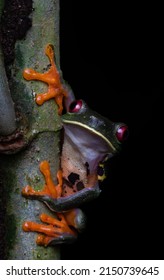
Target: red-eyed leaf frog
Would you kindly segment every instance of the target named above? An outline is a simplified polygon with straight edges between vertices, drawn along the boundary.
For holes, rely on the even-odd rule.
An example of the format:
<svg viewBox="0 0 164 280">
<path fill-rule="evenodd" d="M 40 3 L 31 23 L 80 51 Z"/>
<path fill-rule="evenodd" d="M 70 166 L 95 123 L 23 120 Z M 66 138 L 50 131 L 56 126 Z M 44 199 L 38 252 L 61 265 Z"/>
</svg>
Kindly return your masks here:
<svg viewBox="0 0 164 280">
<path fill-rule="evenodd" d="M 123 123 L 115 123 L 102 116 L 90 109 L 83 100 L 76 100 L 71 89 L 62 85 L 59 74 L 54 61 L 54 53 L 52 45 L 46 45 L 45 52 L 50 61 L 51 67 L 46 73 L 39 73 L 31 69 L 25 69 L 23 75 L 26 80 L 40 80 L 48 84 L 48 92 L 36 95 L 36 104 L 41 105 L 49 99 L 54 98 L 58 106 L 58 112 L 61 117 L 63 122 L 64 134 L 60 163 L 61 168 L 57 173 L 58 184 L 56 186 L 52 180 L 50 166 L 47 158 L 40 163 L 40 170 L 45 178 L 45 185 L 42 191 L 35 191 L 30 185 L 23 188 L 22 193 L 24 197 L 39 200 L 46 204 L 53 212 L 56 212 L 57 218 L 51 217 L 46 214 L 41 214 L 40 219 L 44 224 L 27 221 L 23 224 L 23 231 L 35 231 L 40 233 L 37 238 L 37 244 L 45 246 L 74 241 L 77 237 L 78 231 L 82 231 L 85 226 L 85 215 L 78 207 L 82 204 L 92 200 L 100 195 L 99 180 L 104 178 L 103 168 L 103 163 L 110 158 L 120 150 L 121 143 L 127 138 L 128 132 L 127 126 Z M 63 107 L 63 98 L 65 103 L 66 113 L 62 115 Z"/>
</svg>

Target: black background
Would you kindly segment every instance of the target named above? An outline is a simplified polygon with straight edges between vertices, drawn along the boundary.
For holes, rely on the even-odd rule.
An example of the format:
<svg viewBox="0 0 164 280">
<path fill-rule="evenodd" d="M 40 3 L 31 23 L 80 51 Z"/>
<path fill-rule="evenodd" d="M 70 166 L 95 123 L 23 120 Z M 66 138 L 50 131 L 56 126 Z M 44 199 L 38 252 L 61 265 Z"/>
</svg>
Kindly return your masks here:
<svg viewBox="0 0 164 280">
<path fill-rule="evenodd" d="M 102 187 L 102 192 L 99 198 L 82 207 L 88 218 L 87 230 L 80 235 L 78 241 L 71 245 L 61 245 L 62 259 L 163 259 L 164 244 L 163 239 L 163 166 L 163 106 L 162 97 L 164 89 L 163 70 L 164 61 L 163 56 L 164 51 L 163 38 L 163 18 L 160 14 L 161 7 L 144 6 L 137 3 L 129 5 L 119 3 L 115 5 L 107 1 L 68 1 L 60 0 L 60 41 L 61 67 L 64 79 L 70 84 L 77 98 L 83 98 L 91 108 L 112 120 L 128 123 L 130 133 L 129 138 L 119 156 L 112 159 L 109 165 L 109 174 Z"/>
</svg>

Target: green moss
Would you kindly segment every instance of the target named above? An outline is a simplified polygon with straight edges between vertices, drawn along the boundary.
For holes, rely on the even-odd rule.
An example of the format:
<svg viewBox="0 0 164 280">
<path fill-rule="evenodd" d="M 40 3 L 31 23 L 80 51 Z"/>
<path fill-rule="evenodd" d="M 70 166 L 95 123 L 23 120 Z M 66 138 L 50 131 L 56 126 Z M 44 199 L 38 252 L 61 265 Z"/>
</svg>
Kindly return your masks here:
<svg viewBox="0 0 164 280">
<path fill-rule="evenodd" d="M 36 191 L 41 190 L 42 190 L 44 186 L 42 185 L 44 185 L 41 179 L 41 175 L 42 177 L 41 173 L 40 175 L 37 174 L 35 175 L 33 177 L 28 175 L 26 175 L 27 186 L 28 185 L 34 188 Z"/>
<path fill-rule="evenodd" d="M 58 251 L 59 247 L 58 249 L 56 245 L 55 249 L 54 247 L 44 247 L 44 249 L 43 251 L 43 247 L 39 247 L 38 245 L 37 250 L 33 250 L 33 259 L 36 260 L 49 260 L 54 259 L 54 253 L 56 250 L 56 259 L 59 259 L 59 249 Z"/>
<path fill-rule="evenodd" d="M 22 222 L 29 218 L 35 221 L 38 217 L 40 211 L 41 213 L 45 206 L 21 197 L 21 189 L 28 183 L 34 187 L 42 189 L 44 185 L 43 177 L 39 170 L 39 160 L 50 159 L 56 171 L 55 164 L 58 165 L 59 136 L 58 131 L 62 128 L 61 120 L 57 113 L 57 107 L 53 99 L 42 106 L 37 106 L 34 101 L 34 97 L 33 92 L 37 93 L 44 92 L 47 87 L 44 83 L 27 81 L 23 79 L 22 74 L 24 68 L 28 67 L 37 69 L 40 72 L 44 71 L 49 62 L 44 53 L 44 49 L 47 43 L 51 42 L 55 48 L 55 56 L 59 66 L 59 35 L 58 30 L 59 26 L 59 1 L 51 1 L 34 0 L 33 5 L 34 9 L 32 15 L 33 27 L 28 31 L 24 40 L 20 40 L 16 42 L 15 49 L 16 58 L 11 67 L 11 76 L 10 83 L 12 90 L 12 94 L 17 112 L 20 117 L 18 126 L 22 132 L 22 128 L 27 127 L 27 129 L 23 129 L 25 141 L 30 144 L 22 151 L 17 154 L 6 157 L 5 172 L 5 178 L 4 185 L 6 200 L 6 241 L 7 245 L 8 259 L 59 259 L 59 250 L 55 248 L 47 248 L 36 246 L 33 233 L 22 233 Z"/>
</svg>

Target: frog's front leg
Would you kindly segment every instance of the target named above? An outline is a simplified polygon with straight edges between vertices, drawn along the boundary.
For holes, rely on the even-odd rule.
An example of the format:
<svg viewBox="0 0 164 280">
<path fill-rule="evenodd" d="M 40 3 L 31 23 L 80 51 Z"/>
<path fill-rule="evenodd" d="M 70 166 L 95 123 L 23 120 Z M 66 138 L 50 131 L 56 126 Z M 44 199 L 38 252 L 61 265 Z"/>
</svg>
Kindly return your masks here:
<svg viewBox="0 0 164 280">
<path fill-rule="evenodd" d="M 63 97 L 67 97 L 67 92 L 61 83 L 60 78 L 60 76 L 55 64 L 54 59 L 54 55 L 53 46 L 50 44 L 48 44 L 45 49 L 45 53 L 48 57 L 51 65 L 48 71 L 44 73 L 40 73 L 30 68 L 25 69 L 23 73 L 23 77 L 27 80 L 38 80 L 44 82 L 48 84 L 48 88 L 47 92 L 39 94 L 36 95 L 36 104 L 41 105 L 46 101 L 50 99 L 54 98 L 58 106 L 58 114 L 60 115 L 62 114 L 63 106 Z"/>
<path fill-rule="evenodd" d="M 85 219 L 83 214 L 80 209 L 74 209 L 64 213 L 56 213 L 58 218 L 51 217 L 45 214 L 40 215 L 40 220 L 45 224 L 41 224 L 34 222 L 30 221 L 26 221 L 23 225 L 23 230 L 27 232 L 28 231 L 37 232 L 41 233 L 37 238 L 37 244 L 46 246 L 51 244 L 53 245 L 65 242 L 68 243 L 72 242 L 76 239 L 77 235 L 77 230 L 80 231 L 85 227 Z M 31 186 L 26 186 L 22 191 L 22 193 L 25 197 L 39 200 L 45 203 L 51 208 L 47 201 L 52 199 L 52 201 L 58 205 L 58 200 L 60 198 L 62 191 L 62 173 L 60 169 L 57 174 L 58 184 L 56 185 L 54 184 L 51 176 L 50 167 L 48 161 L 44 161 L 40 163 L 40 170 L 44 176 L 45 180 L 45 184 L 43 190 L 39 191 L 35 191 Z"/>
<path fill-rule="evenodd" d="M 50 167 L 48 161 L 42 161 L 40 164 L 40 170 L 44 176 L 45 180 L 45 185 L 42 191 L 36 191 L 30 186 L 26 186 L 22 191 L 22 195 L 26 197 L 35 199 L 42 200 L 41 198 L 43 198 L 47 196 L 51 196 L 54 199 L 56 199 L 61 196 L 62 188 L 62 172 L 60 169 L 57 173 L 58 184 L 56 185 L 54 184 L 51 176 Z"/>
<path fill-rule="evenodd" d="M 48 162 L 49 161 L 44 161 L 40 163 L 40 170 L 44 176 L 45 180 L 45 184 L 43 190 L 39 191 L 34 190 L 31 186 L 26 186 L 22 191 L 22 195 L 27 198 L 34 199 L 44 202 L 52 211 L 59 212 L 67 211 L 68 210 L 79 207 L 82 203 L 89 201 L 99 196 L 100 192 L 99 188 L 98 183 L 93 186 L 89 187 L 86 187 L 79 191 L 68 196 L 63 197 L 61 196 L 62 192 L 62 187 L 63 181 L 62 176 L 62 172 L 60 169 L 57 173 L 58 184 L 56 186 L 53 182 L 51 175 L 50 166 Z"/>
</svg>

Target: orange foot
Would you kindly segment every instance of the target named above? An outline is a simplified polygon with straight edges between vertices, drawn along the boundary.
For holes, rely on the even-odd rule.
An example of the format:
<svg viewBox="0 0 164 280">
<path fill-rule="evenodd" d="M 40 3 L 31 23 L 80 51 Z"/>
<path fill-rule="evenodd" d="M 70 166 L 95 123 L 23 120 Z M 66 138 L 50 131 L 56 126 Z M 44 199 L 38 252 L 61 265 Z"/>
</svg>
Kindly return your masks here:
<svg viewBox="0 0 164 280">
<path fill-rule="evenodd" d="M 37 232 L 42 233 L 38 235 L 36 242 L 39 245 L 46 246 L 50 244 L 53 245 L 65 242 L 72 242 L 76 239 L 77 235 L 75 231 L 70 228 L 68 223 L 66 219 L 63 214 L 59 213 L 57 215 L 59 219 L 59 220 L 56 219 L 45 214 L 41 214 L 40 216 L 40 220 L 48 225 L 35 223 L 36 222 L 26 221 L 23 225 L 23 230 L 27 232 Z"/>
<path fill-rule="evenodd" d="M 54 98 L 58 106 L 58 114 L 61 115 L 62 113 L 63 107 L 62 102 L 63 104 L 63 97 L 67 97 L 67 92 L 62 85 L 60 80 L 60 76 L 55 64 L 54 59 L 54 55 L 53 46 L 50 44 L 48 44 L 45 49 L 45 53 L 48 57 L 51 65 L 49 70 L 47 72 L 43 73 L 39 73 L 34 70 L 29 68 L 25 69 L 23 73 L 23 77 L 27 80 L 39 80 L 44 82 L 48 84 L 48 89 L 47 93 L 37 94 L 36 99 L 36 104 L 41 105 L 46 101 L 50 99 Z"/>
<path fill-rule="evenodd" d="M 48 161 L 42 161 L 40 164 L 40 171 L 41 171 L 45 178 L 45 185 L 42 191 L 36 191 L 30 186 L 26 186 L 22 191 L 22 195 L 26 197 L 33 197 L 31 198 L 46 196 L 46 195 L 55 199 L 61 197 L 62 189 L 62 172 L 60 169 L 57 173 L 58 184 L 56 185 L 54 185 L 51 175 L 50 168 Z"/>
</svg>

